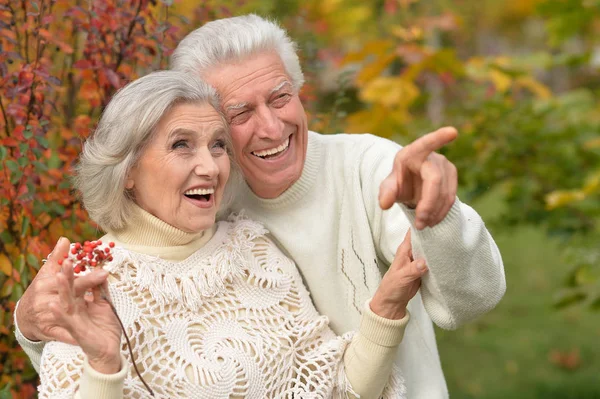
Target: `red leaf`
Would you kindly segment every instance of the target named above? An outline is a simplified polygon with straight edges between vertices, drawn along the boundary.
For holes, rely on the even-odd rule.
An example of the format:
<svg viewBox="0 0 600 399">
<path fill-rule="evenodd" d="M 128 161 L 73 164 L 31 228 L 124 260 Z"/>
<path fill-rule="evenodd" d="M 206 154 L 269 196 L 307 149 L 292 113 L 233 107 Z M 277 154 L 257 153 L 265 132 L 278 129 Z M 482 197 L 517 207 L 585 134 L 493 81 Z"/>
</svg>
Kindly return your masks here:
<svg viewBox="0 0 600 399">
<path fill-rule="evenodd" d="M 73 68 L 82 69 L 88 69 L 92 68 L 92 64 L 89 60 L 83 59 L 81 59 L 79 60 L 73 64 Z"/>
</svg>

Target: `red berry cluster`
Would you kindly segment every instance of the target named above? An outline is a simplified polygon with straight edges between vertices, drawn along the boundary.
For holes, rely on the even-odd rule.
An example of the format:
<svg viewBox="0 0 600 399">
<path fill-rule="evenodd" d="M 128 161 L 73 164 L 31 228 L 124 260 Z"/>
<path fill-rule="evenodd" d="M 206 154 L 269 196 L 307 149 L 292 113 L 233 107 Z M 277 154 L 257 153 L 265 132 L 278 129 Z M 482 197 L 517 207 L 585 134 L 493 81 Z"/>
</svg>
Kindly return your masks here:
<svg viewBox="0 0 600 399">
<path fill-rule="evenodd" d="M 96 241 L 86 241 L 82 244 L 78 242 L 71 245 L 70 250 L 64 257 L 65 259 L 69 258 L 72 260 L 74 267 L 74 273 L 78 274 L 102 265 L 106 261 L 113 261 L 111 250 L 115 245 L 114 241 L 104 245 L 100 239 Z M 62 265 L 63 259 L 58 261 L 59 265 Z"/>
</svg>

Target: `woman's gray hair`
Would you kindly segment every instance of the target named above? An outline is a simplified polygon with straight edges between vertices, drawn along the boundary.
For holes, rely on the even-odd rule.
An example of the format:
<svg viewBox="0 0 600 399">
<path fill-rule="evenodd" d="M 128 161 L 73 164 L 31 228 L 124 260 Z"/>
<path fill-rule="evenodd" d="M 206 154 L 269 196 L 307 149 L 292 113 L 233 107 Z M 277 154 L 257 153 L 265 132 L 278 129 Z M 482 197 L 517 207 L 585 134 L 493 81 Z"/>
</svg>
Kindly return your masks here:
<svg viewBox="0 0 600 399">
<path fill-rule="evenodd" d="M 208 70 L 220 64 L 243 59 L 261 52 L 275 52 L 279 55 L 296 91 L 300 90 L 304 83 L 304 78 L 296 51 L 297 46 L 280 26 L 255 14 L 241 16 L 221 19 L 209 22 L 187 35 L 179 44 L 170 59 L 172 69 L 203 75 Z"/>
<path fill-rule="evenodd" d="M 75 169 L 75 187 L 80 193 L 83 203 L 91 218 L 105 231 L 119 230 L 127 225 L 132 214 L 133 196 L 125 187 L 128 175 L 138 160 L 144 149 L 154 136 L 157 125 L 163 116 L 174 106 L 181 103 L 208 104 L 218 110 L 218 98 L 214 89 L 198 77 L 174 71 L 161 71 L 151 73 L 128 84 L 117 92 L 106 107 L 95 131 L 84 144 L 80 159 Z M 232 180 L 238 180 L 234 175 L 238 173 L 232 158 Z M 227 146 L 230 157 L 232 153 L 229 134 L 227 137 Z M 233 194 L 228 190 L 227 202 Z M 227 126 L 223 117 L 223 125 Z"/>
</svg>

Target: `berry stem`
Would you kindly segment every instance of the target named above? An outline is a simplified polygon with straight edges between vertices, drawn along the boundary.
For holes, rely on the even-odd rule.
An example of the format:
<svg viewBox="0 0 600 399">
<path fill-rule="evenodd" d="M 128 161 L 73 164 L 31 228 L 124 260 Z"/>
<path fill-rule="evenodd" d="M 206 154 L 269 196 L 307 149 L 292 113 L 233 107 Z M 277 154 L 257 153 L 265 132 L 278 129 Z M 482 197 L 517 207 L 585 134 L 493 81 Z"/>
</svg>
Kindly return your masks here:
<svg viewBox="0 0 600 399">
<path fill-rule="evenodd" d="M 108 296 L 103 286 L 101 286 L 101 298 L 105 300 L 109 305 L 115 316 L 116 316 L 126 340 L 127 345 L 131 358 L 132 363 L 134 367 L 136 373 L 139 378 L 152 397 L 154 397 L 154 394 L 152 390 L 142 377 L 136 365 L 135 360 L 131 346 L 129 338 L 122 322 L 114 306 Z"/>
</svg>

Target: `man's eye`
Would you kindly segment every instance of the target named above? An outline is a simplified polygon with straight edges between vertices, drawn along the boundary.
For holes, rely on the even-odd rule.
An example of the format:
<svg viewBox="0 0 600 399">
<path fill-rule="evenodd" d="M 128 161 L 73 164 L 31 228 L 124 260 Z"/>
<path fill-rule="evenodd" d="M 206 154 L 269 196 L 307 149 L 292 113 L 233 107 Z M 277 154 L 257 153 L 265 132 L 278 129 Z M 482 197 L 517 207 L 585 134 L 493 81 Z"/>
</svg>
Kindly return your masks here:
<svg viewBox="0 0 600 399">
<path fill-rule="evenodd" d="M 230 123 L 240 123 L 245 121 L 248 119 L 250 114 L 249 111 L 243 111 L 241 112 L 240 112 L 231 117 Z"/>
<path fill-rule="evenodd" d="M 281 94 L 276 96 L 272 102 L 273 105 L 277 107 L 280 107 L 286 104 L 290 100 L 291 96 L 289 93 L 283 93 Z"/>
<path fill-rule="evenodd" d="M 173 149 L 184 148 L 188 148 L 188 144 L 186 140 L 179 140 L 174 143 L 173 143 L 172 147 Z"/>
</svg>

